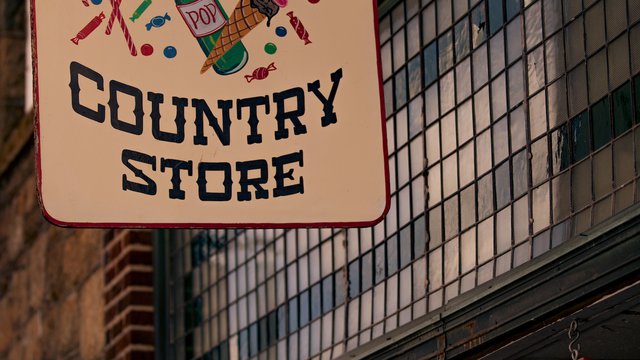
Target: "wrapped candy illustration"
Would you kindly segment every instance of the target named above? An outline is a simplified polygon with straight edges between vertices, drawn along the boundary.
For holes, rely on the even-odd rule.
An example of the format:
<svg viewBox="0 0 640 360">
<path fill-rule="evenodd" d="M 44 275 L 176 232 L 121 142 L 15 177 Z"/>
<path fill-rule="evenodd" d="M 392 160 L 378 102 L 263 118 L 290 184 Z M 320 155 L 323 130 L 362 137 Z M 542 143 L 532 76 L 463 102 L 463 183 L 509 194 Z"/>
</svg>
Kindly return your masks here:
<svg viewBox="0 0 640 360">
<path fill-rule="evenodd" d="M 270 26 L 270 20 L 279 12 L 279 6 L 271 0 L 239 0 L 220 37 L 211 51 L 202 67 L 200 72 L 204 73 L 222 57 L 226 52 L 230 50 L 249 33 L 268 17 L 267 26 Z"/>
<path fill-rule="evenodd" d="M 304 26 L 297 17 L 293 15 L 293 11 L 291 11 L 286 14 L 290 17 L 290 22 L 293 27 L 295 30 L 298 36 L 301 40 L 305 41 L 305 45 L 307 45 L 311 43 L 309 39 L 309 34 L 307 30 L 306 30 Z"/>
<path fill-rule="evenodd" d="M 84 39 L 94 31 L 102 22 L 105 17 L 104 13 L 102 11 L 98 16 L 94 17 L 81 31 L 77 33 L 76 37 L 72 38 L 71 40 L 74 44 L 78 45 L 80 40 Z"/>
<path fill-rule="evenodd" d="M 130 18 L 131 21 L 134 22 L 144 13 L 151 4 L 153 0 L 143 0 L 143 1 L 138 7 L 135 11 Z"/>
<path fill-rule="evenodd" d="M 253 71 L 252 75 L 246 75 L 245 78 L 249 84 L 252 80 L 262 80 L 268 77 L 270 71 L 278 70 L 277 69 L 274 64 L 275 63 L 271 63 L 268 67 L 262 67 L 258 68 Z"/>
<path fill-rule="evenodd" d="M 171 17 L 167 14 L 166 12 L 164 16 L 157 16 L 153 17 L 149 23 L 145 25 L 148 32 L 153 27 L 158 28 L 163 26 L 164 25 L 166 21 L 171 21 Z"/>
</svg>

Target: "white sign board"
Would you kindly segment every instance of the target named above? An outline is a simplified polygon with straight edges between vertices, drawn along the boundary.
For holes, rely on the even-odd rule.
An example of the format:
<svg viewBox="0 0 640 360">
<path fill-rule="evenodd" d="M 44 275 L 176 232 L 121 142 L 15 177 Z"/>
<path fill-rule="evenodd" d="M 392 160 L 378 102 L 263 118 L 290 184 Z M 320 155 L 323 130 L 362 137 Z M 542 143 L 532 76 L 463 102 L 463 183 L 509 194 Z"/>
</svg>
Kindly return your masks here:
<svg viewBox="0 0 640 360">
<path fill-rule="evenodd" d="M 42 209 L 48 219 L 58 225 L 90 227 L 249 227 L 366 226 L 380 221 L 390 206 L 383 102 L 378 48 L 376 2 L 371 0 L 88 0 L 31 0 L 34 53 L 38 176 Z"/>
</svg>

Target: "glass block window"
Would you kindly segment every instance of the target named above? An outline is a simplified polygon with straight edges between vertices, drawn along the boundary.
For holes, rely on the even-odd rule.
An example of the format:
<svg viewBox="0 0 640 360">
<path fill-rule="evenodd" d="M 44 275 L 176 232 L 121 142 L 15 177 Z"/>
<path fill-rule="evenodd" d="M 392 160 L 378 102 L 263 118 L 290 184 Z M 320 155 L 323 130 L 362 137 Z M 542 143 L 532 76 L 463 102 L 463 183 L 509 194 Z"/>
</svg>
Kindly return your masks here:
<svg viewBox="0 0 640 360">
<path fill-rule="evenodd" d="M 170 355 L 182 359 L 322 359 L 338 357 L 444 306 L 456 297 L 527 262 L 640 201 L 640 2 L 633 0 L 557 1 L 553 0 L 389 0 L 396 5 L 380 16 L 380 36 L 391 186 L 391 209 L 382 223 L 367 229 L 330 229 L 170 231 L 169 265 Z"/>
</svg>

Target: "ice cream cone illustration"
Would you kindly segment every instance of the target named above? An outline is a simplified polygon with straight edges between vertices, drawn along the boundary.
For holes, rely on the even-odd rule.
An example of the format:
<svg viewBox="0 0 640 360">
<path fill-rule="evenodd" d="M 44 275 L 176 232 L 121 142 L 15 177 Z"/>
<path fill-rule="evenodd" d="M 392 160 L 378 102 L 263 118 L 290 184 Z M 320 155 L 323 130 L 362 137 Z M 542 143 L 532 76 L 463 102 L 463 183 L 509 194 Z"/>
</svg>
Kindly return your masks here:
<svg viewBox="0 0 640 360">
<path fill-rule="evenodd" d="M 279 7 L 271 0 L 240 0 L 238 2 L 214 47 L 208 56 L 200 71 L 202 75 L 213 65 L 229 50 L 240 41 L 252 30 L 258 26 L 264 19 L 268 18 L 267 26 L 272 18 L 277 14 Z"/>
</svg>

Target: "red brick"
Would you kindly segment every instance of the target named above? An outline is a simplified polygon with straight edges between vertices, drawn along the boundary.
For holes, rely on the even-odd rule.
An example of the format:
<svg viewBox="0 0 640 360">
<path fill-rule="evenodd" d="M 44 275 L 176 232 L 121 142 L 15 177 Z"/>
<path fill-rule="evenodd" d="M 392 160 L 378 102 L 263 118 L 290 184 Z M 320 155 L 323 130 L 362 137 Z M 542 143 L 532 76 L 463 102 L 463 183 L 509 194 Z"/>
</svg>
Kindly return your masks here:
<svg viewBox="0 0 640 360">
<path fill-rule="evenodd" d="M 124 355 L 124 359 L 127 360 L 153 360 L 154 358 L 154 351 L 131 350 Z"/>
<path fill-rule="evenodd" d="M 115 233 L 114 229 L 110 229 L 104 233 L 103 238 L 103 246 L 106 248 L 114 239 L 115 241 Z"/>
<path fill-rule="evenodd" d="M 151 246 L 152 244 L 152 232 L 147 230 L 131 230 L 127 235 L 124 240 L 124 245 L 130 245 L 137 244 Z"/>
<path fill-rule="evenodd" d="M 120 254 L 122 250 L 122 243 L 123 242 L 119 241 L 110 246 L 107 250 L 105 250 L 104 260 L 103 261 L 105 266 L 107 266 L 115 260 Z"/>
<path fill-rule="evenodd" d="M 115 278 L 118 273 L 115 267 L 113 267 L 106 271 L 105 276 L 105 283 L 108 284 Z"/>
<path fill-rule="evenodd" d="M 126 316 L 122 319 L 116 322 L 111 326 L 107 330 L 107 335 L 106 337 L 108 343 L 115 338 L 128 326 L 134 325 L 139 326 L 153 326 L 154 322 L 154 316 L 153 312 L 149 311 L 129 311 Z"/>
<path fill-rule="evenodd" d="M 147 325 L 152 326 L 154 323 L 154 313 L 150 311 L 132 311 L 127 314 L 125 322 L 128 325 Z"/>
<path fill-rule="evenodd" d="M 148 250 L 131 250 L 127 252 L 118 260 L 117 264 L 113 265 L 114 257 L 107 265 L 108 270 L 107 274 L 105 278 L 106 283 L 108 284 L 124 270 L 130 265 L 146 265 L 153 266 L 152 253 L 150 249 Z"/>
<path fill-rule="evenodd" d="M 118 268 L 123 269 L 129 265 L 152 265 L 152 252 L 149 250 L 134 250 L 128 252 L 123 258 L 118 261 Z"/>
<path fill-rule="evenodd" d="M 107 343 L 111 343 L 113 339 L 114 339 L 120 335 L 120 334 L 124 328 L 125 324 L 124 325 L 124 320 L 122 320 L 115 322 L 112 326 L 107 329 L 106 335 L 106 339 Z"/>
<path fill-rule="evenodd" d="M 108 285 L 109 289 L 105 294 L 105 300 L 108 305 L 110 302 L 129 287 L 134 286 L 142 286 L 153 287 L 153 274 L 150 272 L 134 271 L 130 271 L 123 276 L 117 283 Z"/>
<path fill-rule="evenodd" d="M 131 291 L 115 304 L 109 305 L 105 313 L 105 322 L 110 323 L 114 319 L 117 314 L 123 313 L 126 308 L 133 305 L 152 306 L 153 304 L 153 295 L 152 291 Z"/>
<path fill-rule="evenodd" d="M 106 359 L 113 359 L 121 354 L 131 345 L 146 345 L 153 346 L 154 340 L 153 332 L 144 330 L 129 330 L 122 336 L 113 344 L 109 344 L 106 353 Z"/>
</svg>

